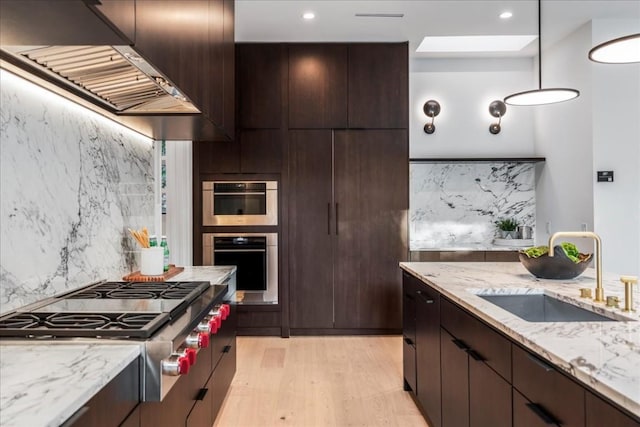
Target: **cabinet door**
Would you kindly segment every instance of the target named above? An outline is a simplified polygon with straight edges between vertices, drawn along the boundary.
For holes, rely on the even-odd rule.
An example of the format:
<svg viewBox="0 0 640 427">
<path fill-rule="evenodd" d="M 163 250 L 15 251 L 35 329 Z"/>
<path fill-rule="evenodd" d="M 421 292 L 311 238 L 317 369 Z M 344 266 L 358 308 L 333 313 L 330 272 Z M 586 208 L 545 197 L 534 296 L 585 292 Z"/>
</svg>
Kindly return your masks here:
<svg viewBox="0 0 640 427">
<path fill-rule="evenodd" d="M 512 414 L 511 385 L 482 361 L 475 360 L 469 356 L 469 418 L 471 427 L 477 426 L 478 427 L 495 426 L 508 427 L 512 425 Z"/>
<path fill-rule="evenodd" d="M 369 328 L 400 329 L 402 324 L 401 311 L 402 279 L 398 263 L 407 259 L 406 233 L 408 202 L 408 143 L 406 130 L 352 130 L 346 131 L 335 131 L 334 158 L 335 216 L 337 220 L 334 261 L 336 328 Z"/>
<path fill-rule="evenodd" d="M 190 99 L 206 114 L 210 113 L 209 103 L 213 100 L 207 99 L 211 77 L 209 34 L 209 0 L 199 0 L 169 1 L 163 0 L 136 1 L 136 50 L 157 67 Z M 201 17 L 196 20 L 183 18 L 186 16 Z"/>
<path fill-rule="evenodd" d="M 403 320 L 403 373 L 405 384 L 405 391 L 412 390 L 415 394 L 417 391 L 416 360 L 416 302 L 418 286 L 417 280 L 407 273 L 403 271 L 403 302 L 402 306 Z"/>
<path fill-rule="evenodd" d="M 442 426 L 441 417 L 441 372 L 440 367 L 441 363 L 440 352 L 440 306 L 439 293 L 423 285 L 416 292 L 416 355 L 417 375 L 417 397 L 429 418 L 433 427 L 438 427 Z"/>
<path fill-rule="evenodd" d="M 533 408 L 551 420 L 556 420 L 557 424 L 568 427 L 585 425 L 585 400 L 583 388 L 559 372 L 546 362 L 541 360 L 536 356 L 513 344 L 512 348 L 513 372 L 513 387 L 521 393 L 531 402 L 537 406 Z"/>
<path fill-rule="evenodd" d="M 514 388 L 513 391 L 513 427 L 547 427 L 550 425 L 531 409 L 531 402 L 523 396 Z"/>
<path fill-rule="evenodd" d="M 223 98 L 223 115 L 222 126 L 226 131 L 229 138 L 233 139 L 235 135 L 235 39 L 234 34 L 235 0 L 223 0 L 223 56 L 223 76 L 222 80 Z"/>
<path fill-rule="evenodd" d="M 223 38 L 225 18 L 224 13 L 224 4 L 223 0 L 208 0 L 208 48 L 207 55 L 204 59 L 204 64 L 205 68 L 203 69 L 205 82 L 202 87 L 206 92 L 202 105 L 203 113 L 221 127 L 224 125 L 224 99 L 225 95 L 223 85 L 224 81 L 225 63 L 225 47 Z"/>
<path fill-rule="evenodd" d="M 469 372 L 468 357 L 466 353 L 454 343 L 454 337 L 449 334 L 446 330 L 441 328 L 441 375 L 442 407 L 442 425 L 448 427 L 469 427 Z"/>
<path fill-rule="evenodd" d="M 289 50 L 289 128 L 347 128 L 347 45 L 337 44 L 291 44 Z"/>
<path fill-rule="evenodd" d="M 404 129 L 408 128 L 408 43 L 394 44 L 374 43 L 376 44 L 349 44 L 348 111 L 348 127 L 372 129 L 381 128 L 393 128 Z"/>
<path fill-rule="evenodd" d="M 603 400 L 588 391 L 586 393 L 586 427 L 640 427 L 640 417 L 638 417 L 634 420 Z"/>
<path fill-rule="evenodd" d="M 240 164 L 242 173 L 280 173 L 282 168 L 282 156 L 283 138 L 281 130 L 262 130 L 253 129 L 239 131 L 238 139 L 240 144 Z"/>
<path fill-rule="evenodd" d="M 279 44 L 237 44 L 236 49 L 236 76 L 238 124 L 240 128 L 256 128 L 279 129 L 281 125 L 281 116 L 282 106 L 281 93 L 282 67 L 284 46 Z"/>
<path fill-rule="evenodd" d="M 102 15 L 123 35 L 133 44 L 135 40 L 135 0 L 102 0 L 89 5 L 90 8 L 94 8 Z"/>
<path fill-rule="evenodd" d="M 290 189 L 290 257 L 290 319 L 292 328 L 333 328 L 333 287 L 331 262 L 332 256 L 331 185 L 332 180 L 331 131 L 291 131 L 290 136 L 290 156 L 291 176 Z"/>
</svg>

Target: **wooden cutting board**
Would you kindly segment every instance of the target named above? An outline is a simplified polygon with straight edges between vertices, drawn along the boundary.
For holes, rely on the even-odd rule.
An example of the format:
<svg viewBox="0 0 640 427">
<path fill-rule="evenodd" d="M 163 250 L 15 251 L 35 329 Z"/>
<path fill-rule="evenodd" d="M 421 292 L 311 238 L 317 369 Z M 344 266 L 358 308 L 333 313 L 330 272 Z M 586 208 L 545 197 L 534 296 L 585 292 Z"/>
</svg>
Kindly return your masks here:
<svg viewBox="0 0 640 427">
<path fill-rule="evenodd" d="M 123 276 L 123 280 L 130 281 L 140 281 L 157 282 L 161 282 L 165 281 L 174 276 L 184 271 L 184 267 L 177 267 L 173 264 L 170 264 L 168 270 L 161 275 L 141 275 L 140 271 L 136 271 L 127 275 Z"/>
</svg>

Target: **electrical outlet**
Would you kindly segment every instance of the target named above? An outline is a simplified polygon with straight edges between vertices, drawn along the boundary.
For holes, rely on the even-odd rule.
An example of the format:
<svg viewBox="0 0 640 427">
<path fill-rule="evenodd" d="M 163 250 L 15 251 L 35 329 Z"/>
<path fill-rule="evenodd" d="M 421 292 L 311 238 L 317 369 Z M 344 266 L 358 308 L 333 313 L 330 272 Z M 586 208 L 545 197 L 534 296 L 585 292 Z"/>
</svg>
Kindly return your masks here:
<svg viewBox="0 0 640 427">
<path fill-rule="evenodd" d="M 546 223 L 546 230 L 547 234 L 551 234 L 551 223 L 552 222 L 548 221 Z"/>
<path fill-rule="evenodd" d="M 581 231 L 587 231 L 587 223 L 581 223 Z"/>
</svg>

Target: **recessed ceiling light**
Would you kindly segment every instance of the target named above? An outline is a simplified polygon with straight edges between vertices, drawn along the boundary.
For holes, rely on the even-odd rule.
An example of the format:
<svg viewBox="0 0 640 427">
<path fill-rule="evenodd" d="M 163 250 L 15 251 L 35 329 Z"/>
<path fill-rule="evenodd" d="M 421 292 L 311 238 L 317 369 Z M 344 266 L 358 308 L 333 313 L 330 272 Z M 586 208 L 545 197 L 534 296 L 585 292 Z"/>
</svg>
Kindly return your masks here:
<svg viewBox="0 0 640 427">
<path fill-rule="evenodd" d="M 313 12 L 306 12 L 301 16 L 306 20 L 313 20 L 315 17 L 315 13 Z"/>
<path fill-rule="evenodd" d="M 503 12 L 498 16 L 502 19 L 508 19 L 512 17 L 513 16 L 512 12 L 508 11 L 504 11 L 506 12 Z"/>
<path fill-rule="evenodd" d="M 497 36 L 454 36 L 432 37 L 425 37 L 415 52 L 500 52 L 519 51 L 538 37 L 534 35 L 522 35 L 516 36 L 512 35 L 506 36 Z"/>
</svg>

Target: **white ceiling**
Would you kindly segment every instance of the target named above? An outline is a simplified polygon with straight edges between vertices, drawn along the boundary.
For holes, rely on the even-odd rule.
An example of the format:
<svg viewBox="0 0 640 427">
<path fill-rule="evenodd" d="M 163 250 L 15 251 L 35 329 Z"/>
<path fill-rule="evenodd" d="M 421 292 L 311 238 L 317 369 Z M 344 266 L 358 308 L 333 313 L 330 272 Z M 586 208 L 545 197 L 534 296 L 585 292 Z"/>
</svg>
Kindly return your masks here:
<svg viewBox="0 0 640 427">
<path fill-rule="evenodd" d="M 537 53 L 537 40 L 519 52 L 495 54 L 440 54 L 416 53 L 415 50 L 425 36 L 480 35 L 537 35 L 537 0 L 321 0 L 235 0 L 235 36 L 237 42 L 320 42 L 361 41 L 409 41 L 409 49 L 411 57 L 476 56 L 531 56 Z M 542 42 L 545 47 L 553 44 L 592 19 L 636 19 L 640 22 L 640 0 L 542 0 Z M 355 17 L 355 13 L 403 13 L 403 18 Z M 315 11 L 316 19 L 312 21 L 304 21 L 301 16 L 304 11 Z M 500 19 L 498 15 L 505 10 L 512 11 L 513 17 L 507 20 Z"/>
</svg>

